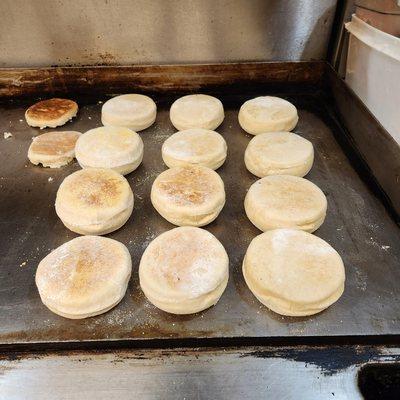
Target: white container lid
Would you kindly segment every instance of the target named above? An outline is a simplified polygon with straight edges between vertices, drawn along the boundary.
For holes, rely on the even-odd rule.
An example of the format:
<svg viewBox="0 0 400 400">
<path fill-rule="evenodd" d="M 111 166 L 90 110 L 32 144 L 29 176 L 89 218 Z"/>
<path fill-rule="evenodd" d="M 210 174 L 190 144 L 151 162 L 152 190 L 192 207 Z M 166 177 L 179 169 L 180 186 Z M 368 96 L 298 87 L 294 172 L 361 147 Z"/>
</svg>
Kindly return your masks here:
<svg viewBox="0 0 400 400">
<path fill-rule="evenodd" d="M 345 24 L 346 29 L 353 35 L 366 44 L 371 47 L 400 62 L 400 39 L 392 35 L 388 34 L 373 27 L 357 17 L 354 13 L 352 16 L 352 21 Z"/>
</svg>

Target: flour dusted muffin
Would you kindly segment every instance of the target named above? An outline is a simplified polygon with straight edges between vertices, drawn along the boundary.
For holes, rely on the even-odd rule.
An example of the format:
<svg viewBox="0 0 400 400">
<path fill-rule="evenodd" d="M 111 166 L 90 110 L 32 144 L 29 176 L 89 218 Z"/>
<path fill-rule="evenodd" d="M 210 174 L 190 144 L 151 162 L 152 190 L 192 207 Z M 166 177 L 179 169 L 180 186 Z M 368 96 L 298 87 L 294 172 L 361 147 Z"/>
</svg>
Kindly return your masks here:
<svg viewBox="0 0 400 400">
<path fill-rule="evenodd" d="M 77 114 L 78 106 L 76 102 L 68 99 L 54 98 L 46 100 L 40 101 L 29 107 L 25 113 L 25 119 L 29 126 L 42 128 L 49 127 L 52 128 L 63 125 Z"/>
<path fill-rule="evenodd" d="M 162 157 L 165 163 L 169 168 L 190 165 L 198 165 L 207 167 L 216 170 L 224 163 L 227 155 L 227 146 L 225 140 L 221 135 L 214 131 L 196 128 L 197 129 L 189 129 L 177 132 L 171 136 L 163 143 L 162 150 Z"/>
<path fill-rule="evenodd" d="M 155 180 L 152 186 L 151 195 L 151 201 L 156 210 L 167 220 L 173 224 L 180 226 L 203 226 L 208 224 L 217 218 L 225 203 L 225 196 L 224 183 L 218 174 L 209 168 L 198 166 L 188 166 L 184 167 L 175 167 L 162 172 Z"/>
<path fill-rule="evenodd" d="M 134 202 L 133 194 L 128 182 L 122 175 L 110 169 L 92 168 L 88 168 L 73 173 L 65 178 L 58 189 L 55 204 L 56 212 L 59 217 L 67 228 L 74 232 L 85 235 L 101 235 L 106 234 L 118 229 L 126 223 L 132 213 Z"/>
<path fill-rule="evenodd" d="M 31 162 L 36 165 L 41 164 L 45 167 L 58 168 L 67 164 L 72 161 L 75 156 L 75 148 L 76 142 L 81 134 L 80 132 L 70 131 L 61 131 L 59 132 L 48 132 L 38 136 L 34 137 L 28 151 L 28 157 Z"/>
<path fill-rule="evenodd" d="M 212 96 L 201 94 L 194 94 L 181 97 L 172 104 L 170 111 L 170 118 L 172 123 L 176 129 L 181 130 L 195 128 L 199 128 L 211 130 L 215 130 L 224 120 L 224 111 L 223 106 L 220 100 Z"/>
<path fill-rule="evenodd" d="M 139 94 L 125 94 L 114 97 L 103 104 L 101 115 L 102 124 L 106 126 L 119 126 L 126 127 L 135 131 L 140 131 L 146 129 L 154 123 L 156 118 L 157 108 L 155 102 L 150 97 Z"/>
<path fill-rule="evenodd" d="M 262 96 L 246 101 L 240 108 L 238 117 L 240 126 L 248 133 L 255 135 L 267 132 L 290 131 L 295 127 L 298 121 L 298 116 L 296 107 L 294 105 L 287 101 L 278 97 L 266 96 Z"/>
<path fill-rule="evenodd" d="M 344 266 L 341 257 L 328 243 L 314 235 L 299 230 L 287 229 L 276 229 L 261 234 L 252 240 L 247 250 L 243 263 L 243 275 L 249 288 L 259 301 L 278 314 L 289 316 L 304 316 L 316 314 L 327 308 L 339 299 L 344 290 L 345 274 Z"/>
<path fill-rule="evenodd" d="M 280 228 L 291 228 L 300 229 L 309 232 L 313 232 L 321 226 L 325 219 L 327 208 L 327 201 L 323 192 L 313 183 L 303 178 L 286 175 L 272 175 L 261 179 L 255 182 L 250 188 L 245 198 L 244 206 L 246 214 L 252 223 L 260 230 L 265 231 Z"/>
<path fill-rule="evenodd" d="M 310 170 L 312 166 L 314 158 L 314 152 L 312 143 L 296 134 L 289 132 L 271 132 L 261 134 L 254 137 L 249 143 L 246 149 L 244 158 L 246 167 L 251 173 L 261 178 L 270 175 L 290 175 L 302 177 L 306 175 Z"/>
<path fill-rule="evenodd" d="M 35 279 L 42 302 L 53 312 L 66 318 L 77 319 L 85 318 L 104 313 L 118 304 L 125 294 L 131 273 L 131 259 L 128 249 L 121 243 L 111 239 L 95 236 L 84 236 L 73 239 L 54 250 L 39 263 Z"/>
<path fill-rule="evenodd" d="M 224 248 L 217 238 L 207 231 L 199 228 L 191 227 L 178 227 L 162 234 L 152 241 L 146 249 L 142 257 L 139 268 L 140 285 L 148 300 L 157 307 L 167 312 L 175 314 L 191 314 L 204 310 L 217 303 L 225 289 L 229 278 L 229 262 L 227 254 Z"/>
<path fill-rule="evenodd" d="M 140 136 L 129 128 L 112 126 L 102 127 L 89 130 L 82 135 L 77 142 L 75 151 L 77 159 L 82 168 L 109 168 L 124 175 L 128 174 L 136 169 L 142 161 L 144 145 Z"/>
</svg>

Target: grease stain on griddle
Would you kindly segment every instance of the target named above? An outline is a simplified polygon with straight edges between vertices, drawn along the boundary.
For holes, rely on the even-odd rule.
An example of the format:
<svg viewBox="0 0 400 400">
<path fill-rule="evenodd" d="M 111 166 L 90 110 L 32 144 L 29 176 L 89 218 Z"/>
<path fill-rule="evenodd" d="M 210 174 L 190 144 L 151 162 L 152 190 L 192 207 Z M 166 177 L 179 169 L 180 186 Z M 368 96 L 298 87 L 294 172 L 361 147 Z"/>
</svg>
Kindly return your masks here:
<svg viewBox="0 0 400 400">
<path fill-rule="evenodd" d="M 276 349 L 277 348 L 269 348 L 265 350 L 261 350 L 242 354 L 241 357 L 272 358 L 281 358 L 287 360 L 304 363 L 306 365 L 310 364 L 318 367 L 323 375 L 328 376 L 338 373 L 352 366 L 360 365 L 371 361 L 377 359 L 383 355 L 383 349 L 378 347 L 364 346 L 327 346 L 325 347 L 296 347 Z M 400 361 L 400 355 L 392 355 L 392 361 Z"/>
</svg>

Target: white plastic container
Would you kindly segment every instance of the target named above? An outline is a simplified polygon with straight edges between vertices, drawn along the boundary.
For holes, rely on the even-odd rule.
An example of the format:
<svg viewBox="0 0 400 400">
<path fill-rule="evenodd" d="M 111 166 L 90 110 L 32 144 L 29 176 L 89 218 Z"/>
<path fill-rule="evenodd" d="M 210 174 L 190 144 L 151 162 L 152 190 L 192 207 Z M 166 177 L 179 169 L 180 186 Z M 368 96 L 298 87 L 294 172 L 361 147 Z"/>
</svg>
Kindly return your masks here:
<svg viewBox="0 0 400 400">
<path fill-rule="evenodd" d="M 400 39 L 376 29 L 353 15 L 352 21 L 346 24 L 346 28 L 350 33 L 350 39 L 345 79 L 348 84 L 396 141 L 400 144 Z"/>
</svg>

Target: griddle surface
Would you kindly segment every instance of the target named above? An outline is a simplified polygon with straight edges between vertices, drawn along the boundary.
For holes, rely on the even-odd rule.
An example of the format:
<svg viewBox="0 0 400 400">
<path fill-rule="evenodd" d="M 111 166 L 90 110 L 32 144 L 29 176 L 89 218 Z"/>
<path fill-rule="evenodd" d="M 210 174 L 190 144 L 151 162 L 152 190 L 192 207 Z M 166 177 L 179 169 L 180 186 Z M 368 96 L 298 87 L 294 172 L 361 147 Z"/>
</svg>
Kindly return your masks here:
<svg viewBox="0 0 400 400">
<path fill-rule="evenodd" d="M 245 169 L 243 158 L 245 148 L 251 138 L 242 131 L 237 122 L 238 108 L 251 96 L 218 96 L 224 104 L 227 118 L 217 130 L 228 142 L 228 160 L 218 171 L 226 185 L 227 202 L 218 219 L 206 227 L 223 243 L 230 257 L 230 277 L 227 289 L 216 306 L 198 314 L 187 316 L 170 315 L 157 309 L 146 300 L 139 287 L 137 271 L 141 255 L 151 240 L 161 233 L 173 227 L 154 210 L 150 201 L 150 189 L 155 177 L 166 168 L 161 157 L 161 147 L 164 140 L 176 131 L 169 121 L 168 111 L 175 97 L 153 95 L 158 107 L 157 121 L 153 126 L 140 133 L 145 145 L 144 163 L 127 177 L 135 195 L 135 209 L 125 227 L 107 236 L 123 242 L 130 250 L 133 262 L 133 272 L 126 296 L 120 304 L 108 313 L 84 320 L 69 320 L 53 314 L 42 304 L 33 278 L 39 261 L 52 249 L 77 236 L 65 228 L 54 212 L 54 202 L 57 189 L 64 177 L 79 169 L 76 162 L 58 170 L 34 166 L 27 159 L 27 151 L 33 137 L 46 131 L 28 127 L 24 119 L 24 111 L 34 100 L 28 103 L 11 102 L 0 106 L 0 147 L 1 155 L 0 178 L 0 344 L 79 341 L 106 341 L 139 339 L 319 336 L 400 334 L 400 231 L 379 200 L 356 172 L 334 137 L 342 134 L 341 128 L 331 119 L 318 96 L 308 95 L 284 96 L 298 107 L 300 120 L 295 132 L 312 141 L 315 147 L 315 164 L 307 178 L 318 185 L 328 197 L 328 212 L 326 221 L 315 234 L 330 243 L 343 256 L 347 277 L 344 295 L 336 304 L 318 315 L 304 318 L 281 317 L 260 304 L 247 288 L 241 273 L 242 260 L 249 242 L 260 232 L 249 221 L 244 213 L 243 202 L 247 189 L 257 179 Z M 107 100 L 103 97 L 95 99 L 76 98 L 81 107 L 77 118 L 59 129 L 84 131 L 101 125 L 99 100 Z M 12 132 L 13 138 L 3 139 L 3 132 Z"/>
</svg>

